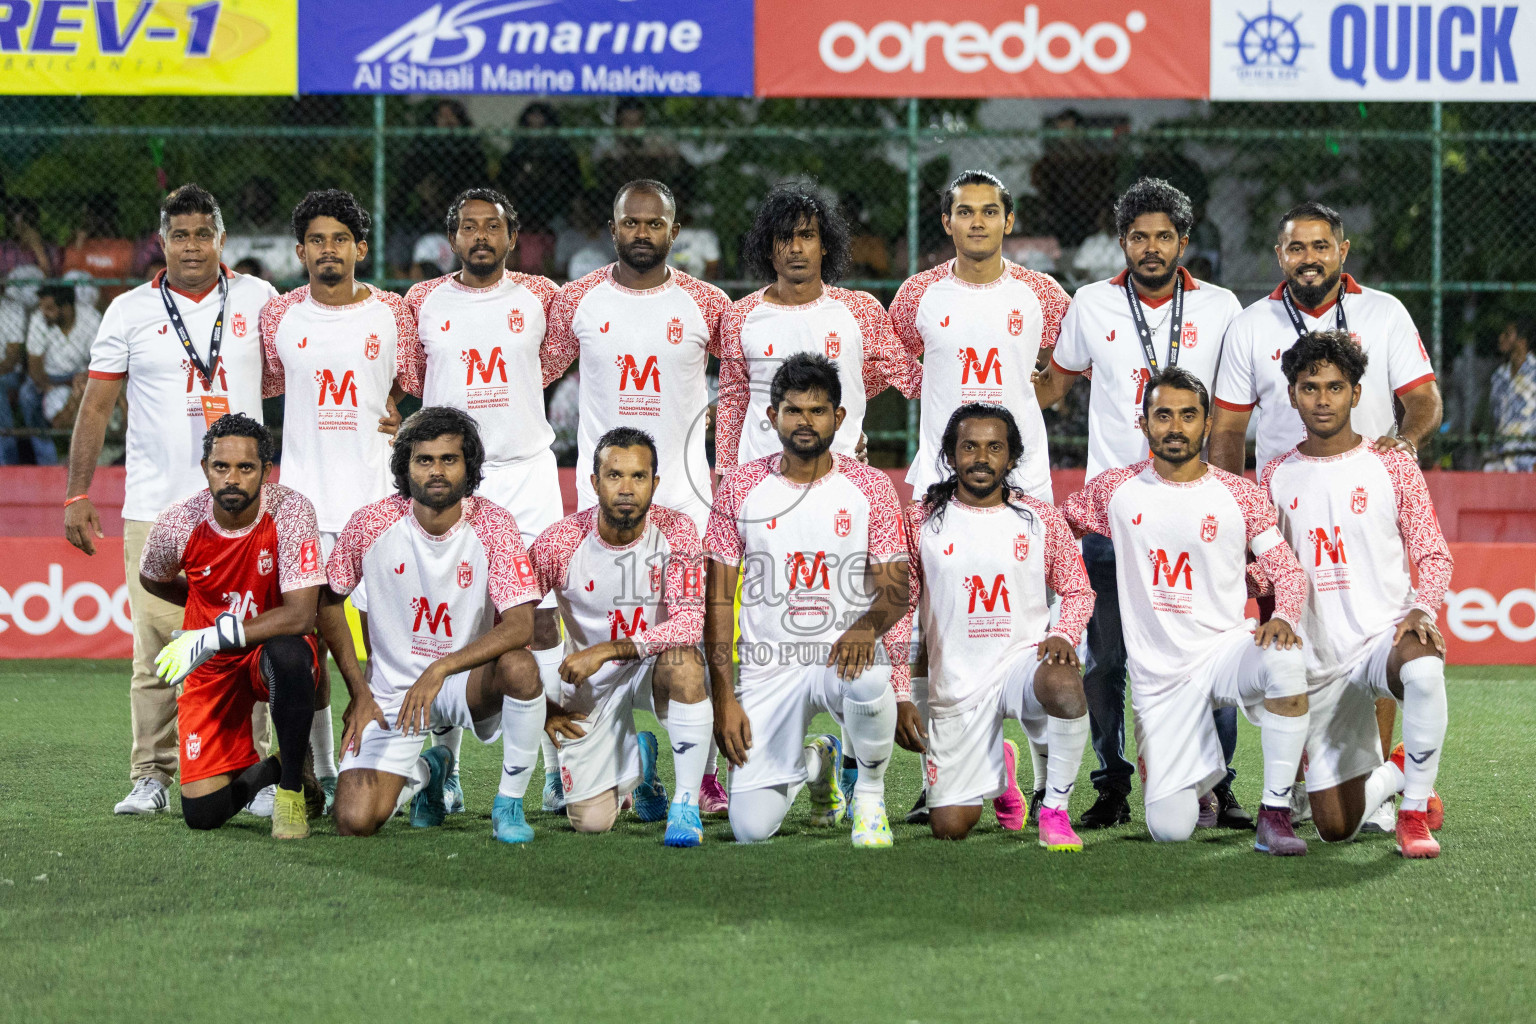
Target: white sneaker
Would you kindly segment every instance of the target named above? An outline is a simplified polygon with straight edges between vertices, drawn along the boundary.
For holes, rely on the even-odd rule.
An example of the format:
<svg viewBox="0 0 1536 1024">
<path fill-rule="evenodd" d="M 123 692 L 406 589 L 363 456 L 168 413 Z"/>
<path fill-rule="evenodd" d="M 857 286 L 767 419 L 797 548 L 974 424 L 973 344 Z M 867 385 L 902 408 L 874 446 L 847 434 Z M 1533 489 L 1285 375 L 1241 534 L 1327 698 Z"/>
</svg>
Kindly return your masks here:
<svg viewBox="0 0 1536 1024">
<path fill-rule="evenodd" d="M 167 787 L 155 778 L 142 777 L 136 780 L 130 793 L 114 807 L 114 814 L 122 815 L 127 814 L 144 815 L 164 812 L 168 806 L 168 794 Z"/>
<path fill-rule="evenodd" d="M 1396 812 L 1393 799 L 1389 798 L 1373 813 L 1367 816 L 1360 829 L 1361 833 L 1377 833 L 1394 835 L 1396 830 Z"/>
<path fill-rule="evenodd" d="M 244 809 L 257 817 L 270 818 L 273 812 L 275 797 L 275 785 L 270 785 L 258 791 Z"/>
</svg>

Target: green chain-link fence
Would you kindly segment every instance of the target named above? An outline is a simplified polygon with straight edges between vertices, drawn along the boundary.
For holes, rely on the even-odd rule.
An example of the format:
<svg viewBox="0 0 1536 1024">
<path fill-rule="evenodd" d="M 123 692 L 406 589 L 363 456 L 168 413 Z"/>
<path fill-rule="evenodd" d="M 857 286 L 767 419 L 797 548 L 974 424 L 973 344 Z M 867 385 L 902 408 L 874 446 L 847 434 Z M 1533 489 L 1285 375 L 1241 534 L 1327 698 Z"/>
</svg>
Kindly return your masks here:
<svg viewBox="0 0 1536 1024">
<path fill-rule="evenodd" d="M 32 295 L 27 278 L 92 275 L 101 300 L 154 271 L 156 208 L 166 186 L 195 179 L 220 196 L 230 234 L 229 262 L 249 257 L 281 288 L 300 284 L 286 222 L 291 207 L 310 188 L 340 187 L 355 191 L 376 217 L 368 277 L 395 289 L 453 268 L 440 233 L 447 201 L 460 188 L 491 182 L 512 196 L 525 224 L 514 263 L 562 281 L 612 257 L 605 224 L 615 186 L 632 177 L 662 177 L 677 191 L 687 234 L 675 254 L 682 264 L 739 297 L 762 283 L 743 278 L 738 247 L 762 192 L 786 175 L 814 175 L 838 195 L 856 232 L 854 281 L 888 302 L 904 277 L 949 257 L 934 198 L 946 178 L 968 166 L 995 170 L 1019 201 L 1016 228 L 1006 243 L 1010 257 L 1055 275 L 1070 289 L 1120 266 L 1106 215 L 1115 194 L 1141 173 L 1166 177 L 1192 195 L 1199 218 L 1185 262 L 1249 302 L 1272 289 L 1278 277 L 1271 248 L 1277 214 L 1301 198 L 1316 198 L 1343 210 L 1352 247 L 1348 267 L 1360 280 L 1399 294 L 1419 324 L 1446 391 L 1447 427 L 1431 457 L 1444 465 L 1476 469 L 1488 439 L 1487 382 L 1496 362 L 1495 337 L 1512 316 L 1536 306 L 1536 203 L 1536 107 L 1522 104 L 1275 104 L 1096 102 L 1081 109 L 1016 101 L 536 101 L 304 97 L 295 99 L 111 98 L 7 98 L 0 101 L 0 163 L 8 214 L 0 239 L 0 262 L 13 312 Z M 889 391 L 870 407 L 873 458 L 899 464 L 913 451 L 915 407 Z M 1081 396 L 1050 422 L 1057 461 L 1070 465 L 1082 452 Z M 0 321 L 14 345 L 15 315 Z"/>
</svg>

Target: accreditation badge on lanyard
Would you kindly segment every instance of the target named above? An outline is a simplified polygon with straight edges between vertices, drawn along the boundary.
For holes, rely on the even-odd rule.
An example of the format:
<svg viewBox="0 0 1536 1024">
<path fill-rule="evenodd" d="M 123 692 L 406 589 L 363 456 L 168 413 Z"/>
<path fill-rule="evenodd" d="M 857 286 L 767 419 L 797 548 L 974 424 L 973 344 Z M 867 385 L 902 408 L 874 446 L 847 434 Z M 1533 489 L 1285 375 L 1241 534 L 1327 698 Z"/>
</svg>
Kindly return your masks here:
<svg viewBox="0 0 1536 1024">
<path fill-rule="evenodd" d="M 1302 317 L 1290 293 L 1288 285 L 1281 287 L 1281 293 L 1283 305 L 1299 338 L 1309 332 Z M 1344 292 L 1341 284 L 1335 306 L 1336 312 L 1336 328 L 1348 334 L 1348 327 L 1344 307 L 1343 296 Z"/>
<path fill-rule="evenodd" d="M 1149 371 L 1154 376 L 1160 371 L 1151 330 L 1144 315 L 1139 297 L 1134 288 L 1131 278 L 1127 273 L 1124 285 L 1131 314 Z M 1177 366 L 1181 345 L 1183 318 L 1184 284 L 1183 275 L 1176 272 L 1176 283 L 1172 299 L 1168 364 L 1170 368 Z"/>
<path fill-rule="evenodd" d="M 219 277 L 220 305 L 211 333 L 208 363 L 204 363 L 195 350 L 188 331 L 172 296 L 168 280 L 162 279 L 160 291 L 167 315 L 194 370 L 199 376 L 206 390 L 211 390 L 219 365 L 224 319 L 227 305 L 228 283 L 221 270 Z M 228 395 L 205 395 L 201 397 L 205 425 L 210 427 L 221 417 L 231 412 Z"/>
</svg>

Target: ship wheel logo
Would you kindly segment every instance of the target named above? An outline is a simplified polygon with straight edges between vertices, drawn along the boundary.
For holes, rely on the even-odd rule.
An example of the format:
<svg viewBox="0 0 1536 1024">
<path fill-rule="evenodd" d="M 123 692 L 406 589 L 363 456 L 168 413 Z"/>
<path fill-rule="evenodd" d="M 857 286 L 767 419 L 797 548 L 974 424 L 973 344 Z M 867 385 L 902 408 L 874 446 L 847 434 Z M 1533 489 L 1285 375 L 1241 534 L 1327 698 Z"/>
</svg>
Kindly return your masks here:
<svg viewBox="0 0 1536 1024">
<path fill-rule="evenodd" d="M 1302 16 L 1300 12 L 1289 19 L 1275 13 L 1272 2 L 1267 5 L 1265 12 L 1251 19 L 1239 11 L 1237 15 L 1244 25 L 1236 42 L 1224 44 L 1237 50 L 1243 65 L 1247 67 L 1294 67 L 1303 49 L 1313 48 L 1313 44 L 1302 42 L 1296 27 Z"/>
</svg>

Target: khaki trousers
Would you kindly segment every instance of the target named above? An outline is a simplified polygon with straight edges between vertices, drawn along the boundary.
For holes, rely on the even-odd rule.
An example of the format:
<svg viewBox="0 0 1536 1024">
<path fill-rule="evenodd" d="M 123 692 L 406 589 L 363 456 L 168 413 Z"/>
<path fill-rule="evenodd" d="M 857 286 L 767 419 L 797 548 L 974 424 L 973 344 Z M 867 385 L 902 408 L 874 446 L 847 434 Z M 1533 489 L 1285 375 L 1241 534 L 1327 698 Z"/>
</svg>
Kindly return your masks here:
<svg viewBox="0 0 1536 1024">
<path fill-rule="evenodd" d="M 151 777 L 168 786 L 175 780 L 179 763 L 176 724 L 176 690 L 160 680 L 155 671 L 155 658 L 174 631 L 182 626 L 183 608 L 148 594 L 139 583 L 139 568 L 143 547 L 153 525 L 149 522 L 124 520 L 124 562 L 134 634 L 130 703 L 132 739 L 130 779 Z M 270 750 L 268 707 L 259 701 L 252 711 L 253 736 L 258 756 L 265 758 Z"/>
</svg>

